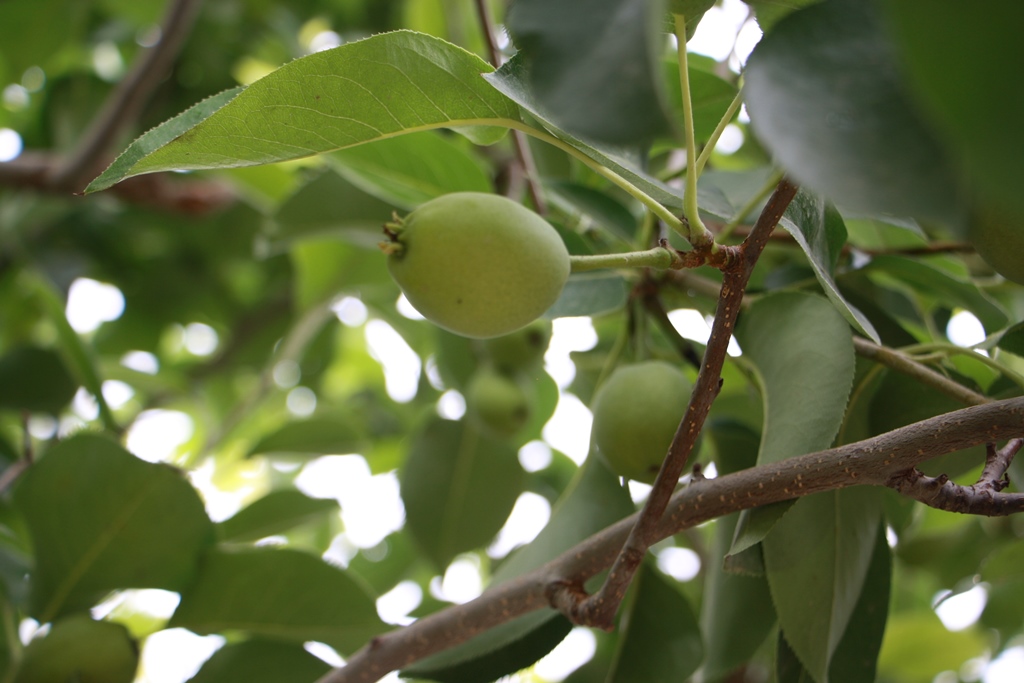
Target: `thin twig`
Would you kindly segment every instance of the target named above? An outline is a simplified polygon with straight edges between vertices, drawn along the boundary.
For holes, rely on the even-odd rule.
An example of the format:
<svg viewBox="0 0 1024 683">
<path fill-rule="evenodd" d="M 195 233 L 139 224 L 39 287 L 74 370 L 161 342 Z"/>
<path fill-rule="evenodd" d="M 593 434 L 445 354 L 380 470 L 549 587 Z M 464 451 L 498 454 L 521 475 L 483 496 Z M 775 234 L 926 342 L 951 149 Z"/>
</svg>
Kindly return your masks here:
<svg viewBox="0 0 1024 683">
<path fill-rule="evenodd" d="M 630 534 L 605 583 L 597 593 L 581 601 L 582 585 L 554 584 L 549 596 L 553 605 L 565 614 L 573 623 L 607 629 L 612 627 L 615 613 L 646 551 L 655 540 L 652 535 L 664 512 L 694 444 L 720 388 L 721 372 L 727 349 L 740 309 L 745 288 L 757 259 L 764 248 L 769 236 L 797 191 L 797 186 L 784 178 L 768 202 L 748 239 L 740 247 L 724 248 L 734 251 L 732 262 L 724 271 L 724 279 L 712 331 L 688 408 L 682 419 L 656 481 L 635 527 Z"/>
<path fill-rule="evenodd" d="M 536 166 L 525 135 L 517 130 L 512 130 L 511 134 L 517 160 L 523 172 L 531 199 L 536 212 L 544 216 L 547 212 L 547 204 L 537 178 Z M 476 0 L 476 8 L 482 31 L 488 46 L 491 64 L 497 69 L 503 64 L 503 54 L 497 42 L 494 23 L 487 0 Z"/>
<path fill-rule="evenodd" d="M 172 0 L 161 26 L 161 37 L 156 45 L 144 51 L 128 73 L 111 93 L 66 161 L 53 170 L 49 182 L 56 187 L 78 192 L 94 172 L 97 162 L 102 160 L 119 135 L 136 121 L 143 107 L 170 70 L 190 32 L 202 0 Z"/>
<path fill-rule="evenodd" d="M 984 443 L 1014 438 L 1024 433 L 1024 396 L 944 414 L 856 443 L 742 470 L 735 473 L 701 481 L 676 491 L 653 533 L 658 541 L 712 519 L 746 509 L 816 493 L 858 485 L 885 486 L 898 475 L 934 457 Z M 377 637 L 349 658 L 347 664 L 326 674 L 316 683 L 370 683 L 428 656 L 460 644 L 477 635 L 547 605 L 545 593 L 550 585 L 579 586 L 611 565 L 637 521 L 638 512 L 593 535 L 540 568 L 502 584 L 493 586 L 477 599 L 436 612 L 405 627 Z M 972 514 L 1005 514 L 1024 511 L 1024 495 L 996 493 L 993 504 L 980 504 L 966 511 Z"/>
</svg>

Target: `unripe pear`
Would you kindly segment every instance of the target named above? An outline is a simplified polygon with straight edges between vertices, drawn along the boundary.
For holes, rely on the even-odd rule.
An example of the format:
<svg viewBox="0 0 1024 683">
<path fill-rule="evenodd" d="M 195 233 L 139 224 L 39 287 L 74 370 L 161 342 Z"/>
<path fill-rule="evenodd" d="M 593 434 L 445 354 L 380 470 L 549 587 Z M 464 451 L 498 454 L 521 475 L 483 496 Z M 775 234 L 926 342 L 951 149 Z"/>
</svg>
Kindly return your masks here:
<svg viewBox="0 0 1024 683">
<path fill-rule="evenodd" d="M 535 320 L 557 300 L 568 277 L 570 268 L 568 251 L 555 229 L 541 217 L 520 204 L 501 196 L 486 193 L 460 192 L 437 197 L 420 206 L 407 216 L 384 227 L 389 240 L 380 246 L 388 255 L 388 269 L 414 307 L 429 320 L 454 333 L 473 338 L 489 338 L 511 333 Z"/>
<path fill-rule="evenodd" d="M 488 430 L 497 436 L 512 436 L 525 426 L 530 416 L 529 398 L 523 388 L 514 380 L 490 368 L 482 368 L 471 378 L 466 391 L 467 412 Z"/>
<path fill-rule="evenodd" d="M 94 620 L 86 614 L 76 614 L 55 622 L 46 636 L 32 640 L 26 647 L 13 683 L 67 683 L 72 680 L 78 683 L 130 683 L 134 680 L 138 662 L 138 650 L 125 627 L 117 623 Z"/>
<path fill-rule="evenodd" d="M 597 391 L 592 405 L 594 441 L 600 454 L 618 475 L 651 484 L 656 477 L 688 404 L 693 385 L 683 372 L 674 366 L 662 361 L 647 361 L 617 368 Z"/>
</svg>

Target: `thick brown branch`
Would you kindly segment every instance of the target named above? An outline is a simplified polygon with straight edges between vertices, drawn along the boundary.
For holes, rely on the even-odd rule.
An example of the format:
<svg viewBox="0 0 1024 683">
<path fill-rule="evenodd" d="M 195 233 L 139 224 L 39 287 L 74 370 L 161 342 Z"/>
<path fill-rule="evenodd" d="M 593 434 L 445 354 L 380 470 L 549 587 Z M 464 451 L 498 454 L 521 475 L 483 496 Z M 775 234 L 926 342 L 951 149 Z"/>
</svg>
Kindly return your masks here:
<svg viewBox="0 0 1024 683">
<path fill-rule="evenodd" d="M 95 175 L 97 162 L 102 161 L 114 141 L 127 127 L 132 125 L 153 92 L 168 73 L 190 31 L 202 0 L 172 0 L 161 26 L 161 37 L 156 45 L 144 51 L 127 75 L 118 83 L 68 159 L 53 170 L 49 182 L 53 187 L 79 192 L 91 176 Z"/>
<path fill-rule="evenodd" d="M 784 178 L 769 199 L 753 230 L 724 271 L 724 278 L 712 331 L 689 405 L 681 421 L 656 481 L 637 522 L 601 589 L 587 600 L 574 604 L 556 593 L 553 603 L 563 606 L 562 612 L 575 623 L 608 629 L 613 626 L 615 613 L 646 551 L 656 539 L 654 531 L 662 516 L 720 388 L 721 372 L 728 346 L 742 303 L 745 288 L 756 262 L 770 235 L 798 190 L 796 185 Z"/>
<path fill-rule="evenodd" d="M 887 486 L 897 477 L 929 459 L 974 445 L 1016 438 L 1024 432 L 1024 396 L 964 409 L 925 420 L 861 442 L 756 467 L 713 479 L 702 480 L 676 492 L 653 532 L 656 541 L 713 519 L 738 511 L 814 493 L 857 485 Z M 351 657 L 346 666 L 328 673 L 317 683 L 368 683 L 430 655 L 462 643 L 480 633 L 570 595 L 588 579 L 610 567 L 637 521 L 639 512 L 620 521 L 580 543 L 537 570 L 490 589 L 474 601 L 449 608 L 377 638 Z M 999 514 L 1015 505 L 1020 494 L 997 493 L 989 510 Z"/>
</svg>

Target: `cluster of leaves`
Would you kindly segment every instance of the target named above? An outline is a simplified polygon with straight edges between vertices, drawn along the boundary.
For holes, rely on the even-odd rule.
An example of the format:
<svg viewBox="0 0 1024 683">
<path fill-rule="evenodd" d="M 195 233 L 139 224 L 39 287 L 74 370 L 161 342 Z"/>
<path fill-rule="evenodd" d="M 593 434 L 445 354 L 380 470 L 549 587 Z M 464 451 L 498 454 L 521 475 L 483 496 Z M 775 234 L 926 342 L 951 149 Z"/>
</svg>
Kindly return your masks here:
<svg viewBox="0 0 1024 683">
<path fill-rule="evenodd" d="M 329 669 L 301 646 L 322 641 L 347 657 L 386 629 L 373 602 L 402 581 L 415 581 L 427 596 L 411 616 L 422 617 L 448 607 L 429 587 L 454 559 L 469 552 L 493 585 L 523 574 L 636 510 L 626 488 L 593 456 L 580 468 L 557 450 L 546 468 L 527 473 L 515 455 L 553 415 L 560 391 L 547 373 L 530 372 L 531 419 L 511 436 L 487 434 L 471 418 L 439 418 L 437 402 L 490 362 L 481 346 L 404 316 L 377 246 L 382 222 L 431 198 L 456 191 L 522 192 L 511 129 L 526 133 L 549 218 L 574 256 L 648 248 L 662 235 L 657 218 L 682 214 L 682 112 L 679 67 L 660 2 L 517 2 L 504 19 L 520 52 L 496 71 L 484 57 L 487 43 L 469 2 L 330 2 L 209 2 L 175 68 L 141 118 L 142 135 L 88 188 L 95 192 L 138 174 L 193 168 L 203 181 L 230 186 L 238 201 L 216 215 L 183 216 L 107 197 L 59 198 L 5 188 L 0 251 L 0 447 L 11 492 L 1 505 L 2 678 L 19 667 L 18 618 L 48 622 L 88 610 L 118 590 L 155 587 L 181 594 L 181 603 L 166 622 L 121 607 L 111 615 L 140 638 L 173 626 L 230 638 L 192 680 L 313 681 Z M 710 150 L 696 190 L 700 215 L 715 235 L 744 229 L 777 179 L 772 160 L 804 185 L 754 272 L 736 337 L 744 354 L 727 363 L 698 458 L 723 474 L 863 439 L 962 406 L 933 387 L 855 354 L 855 334 L 900 349 L 976 393 L 998 399 L 1022 394 L 1024 294 L 960 244 L 978 204 L 1020 215 L 1020 131 L 1010 126 L 1017 4 L 972 8 L 935 3 L 829 1 L 791 12 L 775 2 L 751 3 L 766 36 L 750 58 L 743 92 L 752 121 L 733 118 L 740 79 L 709 59 L 690 54 L 687 77 L 696 143 L 706 145 L 723 121 L 744 133 L 744 146 L 729 156 Z M 703 680 L 765 679 L 773 666 L 779 681 L 922 681 L 1008 647 L 1024 630 L 1021 521 L 960 517 L 918 506 L 888 490 L 850 488 L 733 515 L 662 541 L 655 553 L 680 545 L 700 555 L 701 573 L 683 584 L 645 564 L 611 634 L 599 633 L 597 655 L 569 681 L 683 680 L 701 668 Z M 0 81 L 13 81 L 34 65 L 47 75 L 23 108 L 0 115 L 34 150 L 64 151 L 73 146 L 112 86 L 81 65 L 100 47 L 134 60 L 139 36 L 159 20 L 162 2 L 11 0 L 0 7 Z M 682 308 L 714 314 L 721 273 L 706 267 L 684 273 L 608 271 L 574 274 L 547 317 L 591 316 L 599 340 L 592 350 L 573 354 L 577 374 L 567 389 L 585 402 L 614 365 L 651 356 L 682 365 L 700 352 L 666 325 L 665 311 Z M 335 501 L 309 498 L 293 484 L 307 460 L 359 452 L 374 474 L 398 472 L 407 522 L 376 547 L 357 551 L 343 570 L 321 559 L 343 528 Z M 560 642 L 572 625 L 555 611 L 541 609 L 410 667 L 408 677 L 485 682 L 528 666 Z M 425 366 L 411 401 L 393 401 L 360 322 L 339 323 L 331 307 L 350 296 L 399 334 Z M 117 441 L 149 410 L 184 411 L 196 428 L 168 465 L 143 462 Z M 113 283 L 125 296 L 125 314 L 87 335 L 76 334 L 66 320 L 62 294 L 78 276 Z M 526 490 L 546 497 L 555 510 L 535 541 L 497 562 L 484 552 Z M 990 598 L 977 626 L 948 633 L 930 607 L 936 593 L 967 590 L 982 580 Z M 184 472 L 203 466 L 223 490 L 247 490 L 248 506 L 215 525 Z M 971 312 L 986 329 L 985 356 L 951 345 L 945 327 L 957 311 Z M 971 477 L 985 461 L 980 447 L 928 462 L 925 472 Z M 181 343 L 183 326 L 197 321 L 213 328 L 222 342 L 211 358 L 190 353 Z M 316 412 L 300 419 L 285 399 L 296 383 L 315 392 Z M 345 44 L 304 57 L 312 33 L 336 29 Z M 62 431 L 31 437 L 23 427 L 29 415 L 59 417 Z M 103 399 L 104 381 L 130 385 L 133 398 L 114 408 Z M 156 360 L 153 373 L 132 370 L 121 359 L 140 350 Z M 676 2 L 692 29 L 709 2 Z M 70 410 L 76 392 L 96 398 L 96 416 Z M 270 73 L 242 88 L 230 76 L 256 72 Z M 43 17 L 50 31 L 26 31 L 26 21 Z M 284 547 L 256 546 L 271 535 Z"/>
</svg>

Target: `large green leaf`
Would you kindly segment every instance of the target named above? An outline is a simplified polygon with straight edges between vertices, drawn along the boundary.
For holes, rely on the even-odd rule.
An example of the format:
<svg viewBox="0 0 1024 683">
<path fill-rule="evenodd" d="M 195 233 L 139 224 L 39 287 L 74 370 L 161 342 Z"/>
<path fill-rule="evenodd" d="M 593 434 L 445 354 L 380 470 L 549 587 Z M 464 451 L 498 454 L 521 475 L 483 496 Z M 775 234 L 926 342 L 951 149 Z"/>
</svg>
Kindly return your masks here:
<svg viewBox="0 0 1024 683">
<path fill-rule="evenodd" d="M 944 222 L 956 222 L 962 215 L 956 183 L 945 153 L 906 95 L 893 52 L 870 3 L 853 0 L 831 0 L 788 14 L 764 37 L 749 57 L 745 74 L 747 104 L 755 132 L 784 168 L 798 181 L 846 208 L 868 212 L 918 216 Z"/>
<path fill-rule="evenodd" d="M 311 498 L 294 489 L 285 489 L 271 492 L 247 506 L 228 519 L 218 524 L 218 534 L 221 541 L 238 542 L 250 542 L 286 531 L 339 510 L 339 505 L 336 500 Z"/>
<path fill-rule="evenodd" d="M 352 652 L 388 628 L 378 617 L 374 601 L 360 585 L 341 570 L 312 555 L 292 549 L 258 548 L 241 550 L 214 549 L 207 553 L 195 582 L 182 592 L 180 604 L 169 621 L 168 627 L 183 627 L 202 635 L 238 630 L 265 637 L 301 642 L 312 640 L 325 643 L 344 653 Z"/>
<path fill-rule="evenodd" d="M 798 500 L 789 512 L 779 520 L 762 544 L 767 577 L 782 632 L 804 667 L 818 683 L 828 683 L 829 664 L 854 611 L 870 565 L 877 536 L 881 512 L 873 491 L 861 487 L 810 495 Z"/>
<path fill-rule="evenodd" d="M 506 23 L 526 70 L 528 87 L 538 105 L 550 119 L 562 128 L 582 138 L 617 144 L 647 143 L 670 126 L 665 114 L 665 97 L 659 61 L 664 44 L 661 32 L 665 9 L 664 0 L 563 0 L 553 3 L 543 0 L 518 0 L 509 7 Z"/>
<path fill-rule="evenodd" d="M 331 668 L 327 663 L 306 651 L 301 644 L 288 643 L 267 639 L 254 639 L 236 643 L 232 643 L 224 646 L 205 662 L 200 669 L 187 683 L 312 683 L 328 672 Z"/>
<path fill-rule="evenodd" d="M 494 143 L 505 131 L 497 127 L 519 119 L 515 106 L 480 79 L 480 74 L 493 70 L 486 62 L 459 47 L 433 37 L 408 31 L 396 31 L 350 43 L 292 61 L 234 95 L 218 95 L 219 110 L 204 102 L 202 112 L 189 111 L 142 136 L 98 178 L 91 183 L 87 191 L 102 190 L 130 176 L 166 170 L 222 168 L 263 164 L 315 155 L 397 135 L 439 127 L 457 128 L 479 143 Z"/>
<path fill-rule="evenodd" d="M 855 328 L 878 343 L 881 343 L 878 334 L 867 317 L 848 302 L 840 292 L 833 278 L 834 269 L 847 235 L 843 220 L 835 207 L 826 204 L 825 200 L 802 189 L 788 206 L 780 225 L 794 237 L 806 254 L 823 290 L 839 311 Z"/>
<path fill-rule="evenodd" d="M 525 474 L 518 462 L 516 449 L 504 441 L 491 438 L 469 423 L 432 418 L 412 439 L 409 452 L 401 472 L 401 494 L 407 514 L 407 529 L 439 569 L 444 569 L 457 554 L 485 545 L 501 529 L 524 485 Z"/>
<path fill-rule="evenodd" d="M 591 457 L 584 463 L 555 506 L 548 524 L 530 544 L 516 551 L 498 567 L 492 578 L 492 584 L 496 585 L 539 567 L 582 540 L 633 512 L 635 507 L 617 479 L 598 458 Z M 553 649 L 570 630 L 571 624 L 556 611 L 542 610 L 525 615 L 456 647 L 425 659 L 402 673 L 407 675 L 428 676 L 437 680 L 451 680 L 463 683 L 476 680 L 489 681 L 523 668 Z"/>
<path fill-rule="evenodd" d="M 972 182 L 982 193 L 1020 212 L 1024 211 L 1024 202 L 1020 190 L 1024 177 L 1024 129 L 1014 123 L 1016 113 L 1024 109 L 1024 91 L 1014 85 L 1019 77 L 1019 66 L 1024 60 L 1019 28 L 1024 24 L 1024 4 L 1010 0 L 982 3 L 930 2 L 926 0 L 888 0 L 881 4 L 905 70 L 909 87 L 922 103 L 925 115 L 956 150 L 966 166 Z"/>
<path fill-rule="evenodd" d="M 755 303 L 741 320 L 735 334 L 745 356 L 755 369 L 764 407 L 764 424 L 758 463 L 765 464 L 829 447 L 841 424 L 854 377 L 855 363 L 851 329 L 833 306 L 821 297 L 802 293 L 784 292 L 770 295 Z M 783 503 L 742 514 L 732 552 L 738 553 L 760 541 L 789 506 Z M 748 527 L 757 532 L 745 532 Z"/>
<path fill-rule="evenodd" d="M 633 581 L 632 588 L 637 593 L 622 616 L 624 626 L 619 636 L 619 645 L 607 683 L 668 683 L 687 679 L 699 666 L 704 656 L 704 648 L 699 625 L 688 601 L 671 582 L 646 563 Z"/>
<path fill-rule="evenodd" d="M 214 531 L 199 497 L 180 471 L 166 465 L 147 463 L 134 457 L 108 438 L 83 433 L 55 445 L 27 474 L 15 491 L 15 504 L 24 517 L 33 541 L 36 561 L 32 584 L 31 614 L 43 623 L 63 614 L 92 607 L 108 591 L 121 588 L 160 588 L 179 592 L 194 578 L 201 553 L 213 540 Z"/>
<path fill-rule="evenodd" d="M 493 185 L 477 161 L 460 147 L 434 131 L 422 131 L 340 150 L 329 155 L 327 160 L 339 173 L 359 188 L 394 205 L 409 209 L 443 194 L 460 191 L 493 192 Z M 383 216 L 378 222 L 384 222 L 390 216 Z"/>
</svg>

